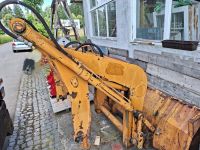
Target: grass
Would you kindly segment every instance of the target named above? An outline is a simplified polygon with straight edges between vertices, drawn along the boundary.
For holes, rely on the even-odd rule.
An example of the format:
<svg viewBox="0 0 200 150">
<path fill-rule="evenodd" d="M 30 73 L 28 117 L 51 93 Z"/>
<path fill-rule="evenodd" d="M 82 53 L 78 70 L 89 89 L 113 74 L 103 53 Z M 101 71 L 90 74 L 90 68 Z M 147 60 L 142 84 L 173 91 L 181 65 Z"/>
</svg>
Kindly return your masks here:
<svg viewBox="0 0 200 150">
<path fill-rule="evenodd" d="M 10 36 L 4 35 L 0 35 L 0 44 L 2 44 L 7 43 L 12 41 L 12 38 Z"/>
<path fill-rule="evenodd" d="M 82 42 L 82 43 L 86 41 L 88 39 L 84 36 L 81 36 L 80 38 L 80 42 Z M 75 37 L 71 37 L 71 41 L 76 41 Z"/>
</svg>

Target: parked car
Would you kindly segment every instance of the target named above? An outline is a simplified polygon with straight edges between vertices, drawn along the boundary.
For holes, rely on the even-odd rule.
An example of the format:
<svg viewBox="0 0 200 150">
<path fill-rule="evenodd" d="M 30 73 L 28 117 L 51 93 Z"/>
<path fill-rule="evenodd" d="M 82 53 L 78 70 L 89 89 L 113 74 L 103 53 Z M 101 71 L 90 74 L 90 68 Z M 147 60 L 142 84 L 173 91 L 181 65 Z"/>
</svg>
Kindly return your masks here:
<svg viewBox="0 0 200 150">
<path fill-rule="evenodd" d="M 32 48 L 24 43 L 25 42 L 21 42 L 17 40 L 13 40 L 12 47 L 14 53 L 21 52 L 31 52 L 32 50 Z"/>
<path fill-rule="evenodd" d="M 12 119 L 11 121 L 10 115 L 6 107 L 6 104 L 4 100 L 3 100 L 5 96 L 5 93 L 4 88 L 2 84 L 3 84 L 3 80 L 1 78 L 0 81 L 0 149 L 3 149 L 4 142 L 6 138 L 6 136 L 12 135 L 14 127 L 13 126 Z"/>
</svg>

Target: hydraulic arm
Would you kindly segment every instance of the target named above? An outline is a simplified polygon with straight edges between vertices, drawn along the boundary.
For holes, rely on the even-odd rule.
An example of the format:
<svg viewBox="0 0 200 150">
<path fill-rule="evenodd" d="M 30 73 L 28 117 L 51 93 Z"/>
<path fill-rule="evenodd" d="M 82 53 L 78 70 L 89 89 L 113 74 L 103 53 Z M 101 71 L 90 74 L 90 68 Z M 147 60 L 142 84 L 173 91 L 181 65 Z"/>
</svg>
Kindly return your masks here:
<svg viewBox="0 0 200 150">
<path fill-rule="evenodd" d="M 101 99 L 102 95 L 104 95 L 114 102 L 118 106 L 124 108 L 124 117 L 130 121 L 126 121 L 122 124 L 117 120 L 114 122 L 122 132 L 126 126 L 127 127 L 123 137 L 128 147 L 130 144 L 129 140 L 131 139 L 131 126 L 135 126 L 133 120 L 133 113 L 138 110 L 138 112 L 142 110 L 147 87 L 147 80 L 146 76 L 144 72 L 139 66 L 133 65 L 114 59 L 107 57 L 103 57 L 90 53 L 84 53 L 68 49 L 66 52 L 70 55 L 67 56 L 57 50 L 53 43 L 33 29 L 22 19 L 12 19 L 10 25 L 11 29 L 14 33 L 19 34 L 24 38 L 29 41 L 36 44 L 35 45 L 41 52 L 50 57 L 52 62 L 59 73 L 60 77 L 66 86 L 69 94 L 71 98 L 72 106 L 72 113 L 75 132 L 74 139 L 77 141 L 83 141 L 84 145 L 88 145 L 87 140 L 91 117 L 90 115 L 89 100 L 88 95 L 89 93 L 88 88 L 88 84 L 92 85 L 97 89 L 97 93 L 101 92 L 101 95 L 97 97 L 97 101 Z M 101 111 L 106 112 L 107 116 L 112 116 L 106 108 L 102 105 L 97 105 L 97 109 Z M 116 89 L 115 86 L 118 86 L 126 90 L 128 96 L 126 96 L 121 92 Z M 131 72 L 131 74 L 127 74 L 127 72 Z"/>
</svg>

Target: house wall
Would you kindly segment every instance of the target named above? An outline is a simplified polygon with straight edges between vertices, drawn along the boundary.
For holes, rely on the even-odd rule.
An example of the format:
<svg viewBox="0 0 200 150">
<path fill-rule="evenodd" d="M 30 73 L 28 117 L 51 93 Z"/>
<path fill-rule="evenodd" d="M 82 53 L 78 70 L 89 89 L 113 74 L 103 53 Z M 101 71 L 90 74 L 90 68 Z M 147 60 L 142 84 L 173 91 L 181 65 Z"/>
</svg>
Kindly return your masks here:
<svg viewBox="0 0 200 150">
<path fill-rule="evenodd" d="M 186 102 L 194 104 L 200 107 L 200 48 L 196 51 L 186 51 L 167 48 L 163 48 L 160 42 L 154 41 L 133 41 L 132 33 L 135 32 L 133 27 L 137 24 L 133 22 L 133 16 L 135 15 L 132 10 L 138 7 L 131 5 L 132 1 L 128 0 L 116 0 L 117 30 L 117 37 L 110 39 L 111 38 L 93 37 L 92 32 L 89 4 L 89 0 L 85 0 L 83 4 L 84 6 L 86 33 L 87 37 L 92 40 L 92 42 L 102 47 L 105 53 L 110 55 L 110 56 L 119 58 L 127 61 L 131 63 L 137 64 L 143 68 L 146 72 L 148 76 L 148 80 L 149 86 L 156 88 Z M 197 29 L 199 28 L 198 19 L 198 14 L 195 20 L 192 24 Z M 197 33 L 189 27 L 191 36 L 193 35 L 199 38 Z M 200 11 L 199 10 L 196 12 L 193 6 L 191 10 L 194 14 Z"/>
</svg>

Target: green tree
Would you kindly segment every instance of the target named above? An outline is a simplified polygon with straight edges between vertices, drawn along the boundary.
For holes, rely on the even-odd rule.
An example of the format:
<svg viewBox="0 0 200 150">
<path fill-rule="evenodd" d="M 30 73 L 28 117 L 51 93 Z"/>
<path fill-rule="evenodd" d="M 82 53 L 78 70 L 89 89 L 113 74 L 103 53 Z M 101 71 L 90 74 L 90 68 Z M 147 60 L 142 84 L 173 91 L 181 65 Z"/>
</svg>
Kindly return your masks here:
<svg viewBox="0 0 200 150">
<path fill-rule="evenodd" d="M 36 19 L 38 18 L 34 18 L 36 17 L 32 14 L 28 14 L 27 16 L 27 20 L 31 22 L 41 34 L 47 37 L 48 35 L 42 23 L 41 23 Z M 48 22 L 47 23 L 49 26 Z"/>
<path fill-rule="evenodd" d="M 22 1 L 36 9 L 38 12 L 41 12 L 42 9 L 41 8 L 42 4 L 43 6 L 44 0 L 24 0 Z"/>
<path fill-rule="evenodd" d="M 0 14 L 0 18 L 1 20 L 4 16 L 6 11 L 5 9 L 7 8 L 3 8 Z"/>
<path fill-rule="evenodd" d="M 83 17 L 82 15 L 77 15 L 79 16 L 75 16 L 77 17 L 75 18 L 80 20 L 80 24 L 81 28 L 84 26 L 84 22 Z"/>
<path fill-rule="evenodd" d="M 72 13 L 73 20 L 74 19 L 79 19 L 80 21 L 80 26 L 83 27 L 84 25 L 83 10 L 82 5 L 73 3 L 74 4 L 72 4 L 69 6 Z"/>
<path fill-rule="evenodd" d="M 27 20 L 30 22 L 34 23 L 35 21 L 35 16 L 34 18 L 33 14 L 28 14 L 27 16 Z"/>
<path fill-rule="evenodd" d="M 6 14 L 11 14 L 12 16 L 13 12 L 10 6 L 6 6 L 8 7 L 4 7 L 1 12 L 0 15 L 0 19 L 3 19 Z"/>
<path fill-rule="evenodd" d="M 10 20 L 13 16 L 13 12 L 10 6 L 6 6 L 8 7 L 4 7 L 0 15 L 0 19 L 4 20 L 2 21 L 5 25 L 6 26 L 8 27 L 9 26 L 9 22 Z M 0 34 L 4 33 L 2 32 L 2 30 Z"/>
<path fill-rule="evenodd" d="M 62 19 L 66 20 L 67 19 L 67 15 L 66 17 L 64 10 L 65 11 L 63 7 L 60 5 L 58 9 L 58 16 L 61 20 Z"/>
<path fill-rule="evenodd" d="M 11 7 L 9 6 L 8 5 L 6 14 L 10 14 L 13 15 L 13 12 Z"/>
<path fill-rule="evenodd" d="M 5 26 L 9 27 L 9 23 L 10 21 L 13 17 L 13 15 L 11 14 L 7 14 L 3 17 L 3 21 L 5 25 Z"/>
<path fill-rule="evenodd" d="M 0 31 L 0 35 L 3 35 L 4 33 L 1 29 Z"/>
<path fill-rule="evenodd" d="M 13 14 L 14 12 L 15 17 L 24 17 L 24 14 L 22 10 L 19 5 L 14 5 Z"/>
<path fill-rule="evenodd" d="M 71 4 L 69 7 L 71 11 L 72 15 L 72 17 L 75 19 L 79 19 L 77 17 L 79 16 L 80 19 L 80 16 L 83 16 L 83 13 L 82 6 L 78 4 Z M 58 15 L 60 19 L 67 19 L 67 16 L 65 15 L 64 8 L 60 5 L 58 9 Z"/>
<path fill-rule="evenodd" d="M 83 16 L 83 10 L 82 5 L 73 3 L 69 6 L 71 11 L 71 12 L 76 16 L 80 15 Z"/>
<path fill-rule="evenodd" d="M 50 7 L 46 7 L 42 13 L 42 15 L 45 21 L 48 25 L 49 27 L 50 25 L 51 11 L 51 8 Z"/>
</svg>

